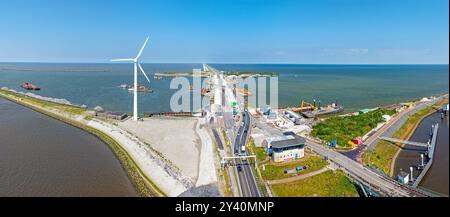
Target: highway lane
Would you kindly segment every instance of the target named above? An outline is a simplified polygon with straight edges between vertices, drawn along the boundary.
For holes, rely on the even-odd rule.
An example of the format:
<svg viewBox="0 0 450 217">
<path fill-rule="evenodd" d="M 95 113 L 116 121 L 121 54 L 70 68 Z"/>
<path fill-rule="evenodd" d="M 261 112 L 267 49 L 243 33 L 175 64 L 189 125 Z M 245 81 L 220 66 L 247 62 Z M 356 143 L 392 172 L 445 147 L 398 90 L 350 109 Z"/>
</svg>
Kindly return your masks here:
<svg viewBox="0 0 450 217">
<path fill-rule="evenodd" d="M 234 156 L 245 156 L 249 154 L 245 150 L 243 151 L 242 147 L 245 147 L 247 142 L 249 129 L 251 122 L 250 115 L 247 111 L 242 108 L 242 104 L 238 103 L 239 108 L 242 113 L 243 119 L 241 123 L 238 128 L 237 133 L 234 133 L 235 125 L 235 120 L 232 113 L 232 109 L 230 108 L 231 102 L 228 101 L 228 97 L 224 95 L 227 92 L 233 92 L 231 91 L 222 91 L 222 86 L 216 87 L 216 91 L 220 91 L 222 95 L 223 117 L 225 130 L 229 136 L 234 137 L 233 150 Z M 246 197 L 258 197 L 260 196 L 257 183 L 255 178 L 250 163 L 245 159 L 237 159 L 235 163 L 239 165 L 235 167 L 237 174 L 237 179 L 241 192 L 241 196 Z M 223 74 L 216 69 L 205 64 L 204 66 L 209 70 L 217 75 Z M 222 80 L 218 84 L 227 83 L 223 78 L 218 78 Z M 228 85 L 227 88 L 231 88 Z M 236 98 L 234 95 L 232 98 Z"/>
<path fill-rule="evenodd" d="M 260 196 L 257 183 L 252 170 L 252 165 L 249 164 L 248 160 L 244 159 L 241 159 L 237 161 L 240 165 L 240 169 L 237 170 L 238 174 L 238 178 L 240 183 L 242 195 L 244 197 L 258 197 Z M 251 123 L 250 120 L 250 115 L 247 111 L 243 111 L 243 124 L 239 128 L 234 149 L 235 151 L 235 155 L 246 156 L 247 152 L 241 148 L 245 147 L 247 142 L 249 129 Z"/>
</svg>

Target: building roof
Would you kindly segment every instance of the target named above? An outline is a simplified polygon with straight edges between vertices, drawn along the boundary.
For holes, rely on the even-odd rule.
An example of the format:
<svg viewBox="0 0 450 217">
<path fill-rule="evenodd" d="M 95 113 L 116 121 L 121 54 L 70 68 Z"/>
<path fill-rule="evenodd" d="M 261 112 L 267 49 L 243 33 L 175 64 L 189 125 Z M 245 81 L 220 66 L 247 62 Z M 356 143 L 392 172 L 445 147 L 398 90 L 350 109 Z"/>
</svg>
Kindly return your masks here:
<svg viewBox="0 0 450 217">
<path fill-rule="evenodd" d="M 303 145 L 306 143 L 305 139 L 299 136 L 295 135 L 286 135 L 274 138 L 273 138 L 268 141 L 272 147 L 277 148 L 284 148 L 299 145 L 299 144 Z"/>
<path fill-rule="evenodd" d="M 404 178 L 409 177 L 409 174 L 403 171 L 400 171 L 399 175 L 397 176 Z"/>
</svg>

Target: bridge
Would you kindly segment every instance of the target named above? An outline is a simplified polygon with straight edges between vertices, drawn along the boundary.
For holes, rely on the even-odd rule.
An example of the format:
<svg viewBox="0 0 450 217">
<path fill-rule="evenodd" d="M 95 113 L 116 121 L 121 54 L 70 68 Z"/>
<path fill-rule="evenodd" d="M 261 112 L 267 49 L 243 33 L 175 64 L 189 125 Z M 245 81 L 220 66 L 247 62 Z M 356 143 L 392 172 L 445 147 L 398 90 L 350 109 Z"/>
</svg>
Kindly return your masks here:
<svg viewBox="0 0 450 217">
<path fill-rule="evenodd" d="M 159 112 L 157 113 L 144 113 L 143 116 L 145 117 L 162 116 L 196 116 L 196 115 L 200 116 L 204 116 L 205 114 L 205 112 Z"/>
<path fill-rule="evenodd" d="M 404 140 L 393 138 L 380 136 L 379 139 L 380 139 L 394 143 L 399 143 L 407 145 L 416 146 L 421 147 L 428 148 L 429 145 L 430 144 L 417 142 Z"/>
</svg>

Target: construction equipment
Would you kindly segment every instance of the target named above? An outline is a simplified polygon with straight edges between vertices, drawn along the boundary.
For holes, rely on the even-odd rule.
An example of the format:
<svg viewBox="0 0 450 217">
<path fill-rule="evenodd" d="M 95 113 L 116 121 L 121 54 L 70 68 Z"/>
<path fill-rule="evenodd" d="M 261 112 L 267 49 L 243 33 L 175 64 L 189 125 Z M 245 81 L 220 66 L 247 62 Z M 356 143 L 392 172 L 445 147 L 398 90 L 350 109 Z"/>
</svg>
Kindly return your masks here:
<svg viewBox="0 0 450 217">
<path fill-rule="evenodd" d="M 301 101 L 301 109 L 303 109 L 307 108 L 307 106 L 312 110 L 317 110 L 318 108 L 315 104 L 316 100 L 314 98 L 314 104 L 309 103 L 308 101 L 304 100 Z"/>
</svg>

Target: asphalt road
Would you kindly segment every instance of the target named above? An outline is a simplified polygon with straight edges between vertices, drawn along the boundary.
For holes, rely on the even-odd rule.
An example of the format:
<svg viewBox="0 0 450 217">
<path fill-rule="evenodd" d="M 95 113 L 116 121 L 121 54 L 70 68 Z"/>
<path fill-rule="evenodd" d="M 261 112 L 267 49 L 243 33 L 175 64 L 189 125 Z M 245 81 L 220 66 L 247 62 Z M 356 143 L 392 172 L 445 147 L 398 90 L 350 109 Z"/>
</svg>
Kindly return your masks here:
<svg viewBox="0 0 450 217">
<path fill-rule="evenodd" d="M 258 197 L 260 196 L 257 184 L 251 167 L 254 166 L 249 164 L 248 160 L 243 160 L 241 159 L 236 162 L 240 165 L 237 166 L 237 172 L 240 185 L 241 191 L 243 197 Z M 242 151 L 242 147 L 245 147 L 247 141 L 249 128 L 251 123 L 250 120 L 250 115 L 247 111 L 243 111 L 243 124 L 239 126 L 238 132 L 235 139 L 234 150 L 235 156 L 242 156 L 247 155 L 247 151 Z"/>
<path fill-rule="evenodd" d="M 247 151 L 242 151 L 242 147 L 245 147 L 247 142 L 248 134 L 251 122 L 250 115 L 247 111 L 243 111 L 243 119 L 242 123 L 239 127 L 237 132 L 234 136 L 235 120 L 231 111 L 232 109 L 230 108 L 231 102 L 227 102 L 227 98 L 221 88 L 217 87 L 216 91 L 222 91 L 222 99 L 224 127 L 228 135 L 233 136 L 235 137 L 233 151 L 235 156 L 243 156 L 247 155 Z M 237 159 L 236 162 L 238 164 L 235 168 L 237 172 L 237 177 L 242 197 L 258 197 L 260 196 L 257 183 L 252 170 L 251 166 L 247 160 Z M 217 74 L 221 74 L 218 70 L 206 65 L 208 69 Z M 213 131 L 216 138 L 219 133 Z"/>
</svg>

